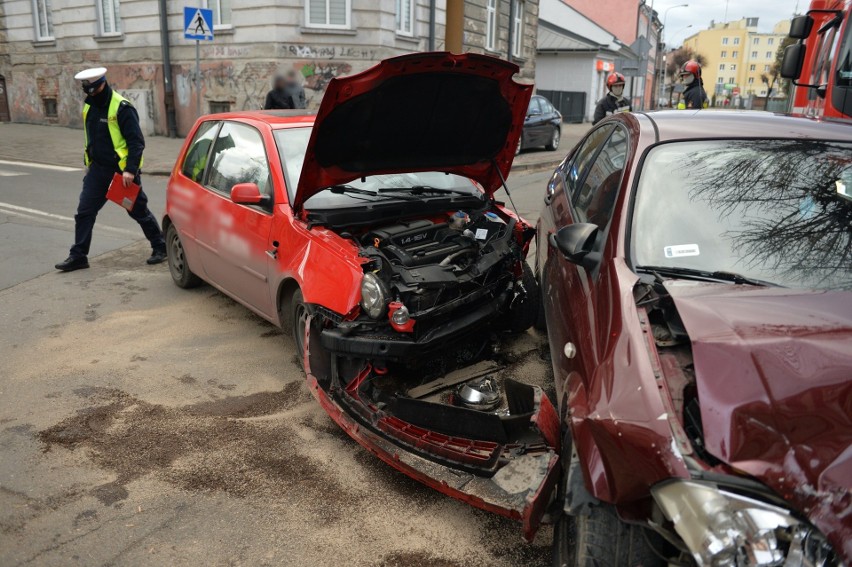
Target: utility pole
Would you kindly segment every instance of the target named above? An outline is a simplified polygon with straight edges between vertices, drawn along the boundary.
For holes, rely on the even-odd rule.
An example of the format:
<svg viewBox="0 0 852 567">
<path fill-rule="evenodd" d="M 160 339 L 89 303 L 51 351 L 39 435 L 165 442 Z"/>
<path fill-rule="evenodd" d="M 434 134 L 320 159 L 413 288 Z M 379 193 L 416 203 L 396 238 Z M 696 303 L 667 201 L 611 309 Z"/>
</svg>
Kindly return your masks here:
<svg viewBox="0 0 852 567">
<path fill-rule="evenodd" d="M 464 0 L 446 0 L 445 50 L 454 53 L 463 53 L 464 22 Z"/>
</svg>

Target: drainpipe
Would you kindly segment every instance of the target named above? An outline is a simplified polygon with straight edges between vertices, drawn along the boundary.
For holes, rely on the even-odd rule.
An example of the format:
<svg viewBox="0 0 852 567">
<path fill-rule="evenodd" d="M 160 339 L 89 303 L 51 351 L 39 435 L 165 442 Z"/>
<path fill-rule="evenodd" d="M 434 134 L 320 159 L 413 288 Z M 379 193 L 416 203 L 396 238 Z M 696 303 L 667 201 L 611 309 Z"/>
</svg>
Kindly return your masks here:
<svg viewBox="0 0 852 567">
<path fill-rule="evenodd" d="M 177 138 L 176 123 L 175 104 L 170 53 L 168 22 L 167 0 L 159 0 L 160 31 L 161 33 L 161 46 L 163 61 L 164 95 L 164 102 L 166 110 L 166 114 L 168 135 L 171 138 Z"/>
<path fill-rule="evenodd" d="M 430 0 L 429 11 L 429 34 L 428 43 L 429 51 L 435 51 L 436 35 L 436 0 Z"/>
<path fill-rule="evenodd" d="M 445 50 L 449 52 L 459 54 L 464 52 L 463 41 L 464 43 L 464 12 L 465 4 L 464 0 L 446 0 Z"/>
<path fill-rule="evenodd" d="M 512 62 L 513 60 L 513 46 L 514 16 L 515 4 L 514 0 L 509 0 L 509 22 L 507 46 L 507 61 Z"/>
</svg>

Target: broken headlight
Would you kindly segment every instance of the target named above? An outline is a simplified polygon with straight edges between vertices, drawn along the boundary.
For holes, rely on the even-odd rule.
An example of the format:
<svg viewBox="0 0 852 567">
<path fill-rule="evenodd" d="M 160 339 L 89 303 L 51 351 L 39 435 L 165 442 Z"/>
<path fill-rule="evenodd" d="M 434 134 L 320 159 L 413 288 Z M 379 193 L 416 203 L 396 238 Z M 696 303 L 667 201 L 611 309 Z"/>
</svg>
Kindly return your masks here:
<svg viewBox="0 0 852 567">
<path fill-rule="evenodd" d="M 386 308 L 388 300 L 388 293 L 384 282 L 372 273 L 365 273 L 361 285 L 361 300 L 360 304 L 369 317 L 376 319 L 386 315 Z"/>
<path fill-rule="evenodd" d="M 655 486 L 652 490 L 653 497 L 689 549 L 698 565 L 717 567 L 765 567 L 782 565 L 794 567 L 816 565 L 837 565 L 835 556 L 825 539 L 816 529 L 796 518 L 786 509 L 722 489 L 714 484 L 678 480 Z"/>
</svg>

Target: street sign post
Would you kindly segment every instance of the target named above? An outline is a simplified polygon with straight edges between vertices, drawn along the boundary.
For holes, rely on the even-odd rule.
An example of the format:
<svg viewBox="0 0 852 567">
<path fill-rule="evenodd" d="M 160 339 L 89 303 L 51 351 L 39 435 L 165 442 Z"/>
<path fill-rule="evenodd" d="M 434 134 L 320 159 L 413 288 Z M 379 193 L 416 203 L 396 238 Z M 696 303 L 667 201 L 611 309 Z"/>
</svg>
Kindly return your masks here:
<svg viewBox="0 0 852 567">
<path fill-rule="evenodd" d="M 208 9 L 192 7 L 184 7 L 184 38 L 190 40 L 195 40 L 196 46 L 196 60 L 195 79 L 197 111 L 201 116 L 201 85 L 200 62 L 200 41 L 211 41 L 214 39 L 212 10 Z"/>
</svg>

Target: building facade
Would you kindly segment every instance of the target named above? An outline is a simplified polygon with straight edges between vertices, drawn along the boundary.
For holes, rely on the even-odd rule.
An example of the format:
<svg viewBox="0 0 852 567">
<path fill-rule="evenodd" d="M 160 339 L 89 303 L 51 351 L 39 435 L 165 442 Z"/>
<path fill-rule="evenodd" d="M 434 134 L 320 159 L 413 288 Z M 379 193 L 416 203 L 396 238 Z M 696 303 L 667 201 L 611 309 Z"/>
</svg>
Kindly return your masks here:
<svg viewBox="0 0 852 567">
<path fill-rule="evenodd" d="M 304 84 L 308 108 L 316 108 L 330 79 L 359 72 L 386 58 L 412 52 L 444 49 L 446 0 L 242 0 L 197 0 L 197 4 L 213 10 L 215 40 L 199 42 L 200 73 L 196 75 L 196 43 L 184 39 L 183 3 L 172 0 L 2 0 L 0 16 L 0 81 L 5 81 L 10 119 L 19 122 L 81 126 L 82 92 L 72 77 L 81 69 L 93 66 L 107 66 L 109 83 L 136 104 L 146 134 L 167 134 L 167 105 L 175 111 L 177 135 L 185 135 L 199 115 L 211 112 L 260 109 L 274 76 L 294 69 Z M 464 50 L 510 58 L 522 66 L 521 78 L 534 81 L 538 0 L 465 0 Z M 171 72 L 167 78 L 164 72 L 164 37 L 167 42 Z M 165 8 L 166 31 L 161 29 L 161 8 Z M 195 102 L 200 91 L 201 106 Z"/>
<path fill-rule="evenodd" d="M 684 40 L 683 45 L 704 56 L 707 62 L 702 71 L 705 89 L 710 97 L 715 99 L 716 105 L 721 105 L 726 100 L 738 107 L 741 101 L 756 96 L 766 96 L 768 87 L 761 78 L 768 75 L 772 65 L 775 61 L 778 48 L 789 31 L 790 21 L 786 20 L 775 25 L 772 33 L 760 33 L 757 28 L 759 18 L 744 18 L 738 21 L 723 23 L 712 23 L 709 29 L 700 31 Z"/>
</svg>

